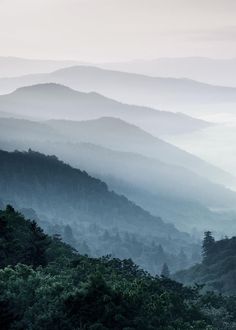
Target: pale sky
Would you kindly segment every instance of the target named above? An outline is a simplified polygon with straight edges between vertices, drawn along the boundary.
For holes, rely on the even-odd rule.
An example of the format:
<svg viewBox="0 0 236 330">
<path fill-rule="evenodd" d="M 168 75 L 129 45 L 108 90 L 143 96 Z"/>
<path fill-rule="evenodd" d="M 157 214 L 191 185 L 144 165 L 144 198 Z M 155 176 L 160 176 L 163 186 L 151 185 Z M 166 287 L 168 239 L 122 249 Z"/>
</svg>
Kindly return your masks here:
<svg viewBox="0 0 236 330">
<path fill-rule="evenodd" d="M 15 56 L 31 58 L 72 59 L 86 61 L 120 61 L 134 59 L 145 59 L 161 57 L 190 56 L 201 56 L 221 58 L 229 58 L 236 57 L 236 0 L 0 0 L 0 56 Z"/>
</svg>

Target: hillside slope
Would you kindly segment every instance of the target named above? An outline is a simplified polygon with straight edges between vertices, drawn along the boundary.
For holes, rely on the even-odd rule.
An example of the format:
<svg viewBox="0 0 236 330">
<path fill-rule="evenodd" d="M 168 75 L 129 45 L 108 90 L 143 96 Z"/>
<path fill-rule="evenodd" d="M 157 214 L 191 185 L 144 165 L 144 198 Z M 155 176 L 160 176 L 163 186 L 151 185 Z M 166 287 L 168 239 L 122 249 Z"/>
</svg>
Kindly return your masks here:
<svg viewBox="0 0 236 330">
<path fill-rule="evenodd" d="M 216 183 L 225 185 L 232 184 L 236 179 L 230 174 L 202 160 L 201 159 L 149 134 L 138 127 L 116 118 L 107 117 L 94 120 L 78 122 L 79 121 L 59 120 L 39 122 L 9 118 L 0 118 L 0 136 L 2 140 L 18 140 L 45 141 L 78 143 L 83 142 L 99 145 L 114 150 L 135 153 L 142 155 L 149 158 L 153 158 L 170 165 L 183 167 L 191 171 Z"/>
<path fill-rule="evenodd" d="M 88 175 L 87 173 L 71 167 L 61 162 L 54 156 L 48 156 L 32 151 L 22 153 L 17 151 L 12 153 L 0 151 L 0 178 L 1 198 L 5 200 L 10 200 L 14 201 L 21 207 L 31 207 L 39 213 L 44 213 L 57 220 L 62 219 L 70 223 L 75 221 L 101 224 L 107 227 L 117 227 L 136 232 L 142 228 L 143 233 L 154 233 L 159 236 L 164 236 L 173 235 L 173 237 L 188 237 L 175 229 L 173 225 L 165 224 L 160 218 L 152 216 L 141 208 L 137 206 L 126 198 L 109 191 L 105 183 Z"/>
<path fill-rule="evenodd" d="M 123 71 L 157 77 L 167 77 L 180 78 L 184 77 L 190 79 L 192 79 L 206 83 L 215 85 L 236 87 L 236 58 L 229 58 L 221 59 L 201 57 L 173 57 L 169 58 L 159 58 L 151 60 L 140 60 L 116 63 L 103 63 L 100 67 L 111 70 Z"/>
<path fill-rule="evenodd" d="M 235 194 L 222 186 L 217 185 L 185 168 L 164 162 L 156 158 L 152 158 L 139 154 L 137 148 L 136 153 L 115 150 L 116 147 L 124 147 L 133 141 L 139 146 L 145 138 L 136 128 L 127 126 L 122 121 L 114 122 L 116 129 L 112 124 L 112 119 L 104 119 L 93 122 L 57 122 L 53 121 L 40 123 L 23 120 L 7 119 L 0 119 L 0 144 L 3 149 L 8 151 L 33 149 L 48 154 L 53 154 L 73 166 L 84 170 L 108 183 L 109 187 L 118 193 L 123 194 L 136 203 L 156 215 L 161 215 L 164 219 L 174 223 L 185 230 L 190 230 L 195 226 L 205 230 L 213 222 L 216 227 L 217 219 L 225 229 L 224 223 L 220 220 L 222 216 L 209 211 L 207 207 L 223 208 L 234 207 L 235 201 Z M 112 148 L 107 148 L 110 140 Z M 102 147 L 103 143 L 107 147 Z"/>
<path fill-rule="evenodd" d="M 61 159 L 75 167 L 82 169 L 107 182 L 111 188 L 125 195 L 153 213 L 162 216 L 172 222 L 192 226 L 195 218 L 191 211 L 196 207 L 194 214 L 202 206 L 192 205 L 198 203 L 205 207 L 222 208 L 233 208 L 235 203 L 235 194 L 221 185 L 212 183 L 216 175 L 219 182 L 233 182 L 234 178 L 220 170 L 197 159 L 196 166 L 188 169 L 186 165 L 186 159 L 182 157 L 182 166 L 170 162 L 164 153 L 167 144 L 160 140 L 156 139 L 134 126 L 129 125 L 122 121 L 110 118 L 104 118 L 93 121 L 76 122 L 68 121 L 58 121 L 36 122 L 25 120 L 0 118 L 0 143 L 3 149 L 8 151 L 33 149 L 48 154 L 54 154 Z M 202 219 L 197 221 L 198 225 L 203 225 L 206 220 L 207 209 L 197 215 Z M 191 165 L 195 165 L 195 160 L 193 156 L 189 155 L 192 160 Z M 199 175 L 193 171 L 198 166 Z M 186 208 L 188 202 L 190 207 L 188 212 Z M 205 177 L 210 173 L 211 180 Z M 172 152 L 174 161 L 174 146 Z M 202 171 L 199 171 L 200 165 L 202 165 Z M 144 152 L 143 156 L 140 151 Z"/>
<path fill-rule="evenodd" d="M 225 298 L 215 295 L 214 299 L 206 295 L 202 296 L 196 289 L 185 288 L 180 284 L 165 278 L 153 277 L 141 270 L 130 260 L 123 260 L 106 258 L 94 259 L 80 255 L 69 246 L 62 243 L 58 238 L 45 235 L 40 227 L 34 222 L 25 219 L 10 206 L 4 211 L 0 211 L 0 239 L 2 243 L 0 247 L 0 321 L 1 329 L 8 330 L 53 329 L 66 329 L 70 330 L 80 328 L 91 329 L 141 329 L 145 330 L 158 329 L 204 330 L 208 328 L 214 330 L 234 329 L 236 319 L 235 314 L 235 299 Z"/>
<path fill-rule="evenodd" d="M 107 117 L 94 120 L 78 122 L 58 120 L 54 121 L 48 121 L 47 124 L 62 134 L 62 133 L 69 138 L 73 142 L 87 142 L 100 145 L 115 150 L 136 153 L 149 158 L 154 158 L 164 163 L 185 168 L 201 176 L 209 179 L 216 183 L 225 184 L 231 183 L 235 181 L 234 177 L 226 172 L 179 148 L 178 148 L 167 142 L 150 134 L 136 126 L 116 118 Z"/>
<path fill-rule="evenodd" d="M 158 109 L 183 112 L 183 108 L 186 113 L 191 113 L 191 107 L 197 105 L 224 104 L 236 102 L 236 92 L 234 87 L 226 87 L 211 85 L 188 79 L 182 78 L 169 78 L 151 77 L 143 75 L 101 69 L 96 67 L 86 66 L 75 66 L 55 71 L 49 74 L 40 74 L 4 79 L 0 79 L 0 93 L 5 94 L 11 92 L 20 87 L 43 83 L 55 83 L 62 84 L 82 92 L 96 92 L 110 98 L 130 104 L 137 104 L 142 106 L 146 106 Z"/>
<path fill-rule="evenodd" d="M 181 271 L 175 274 L 174 278 L 186 284 L 195 284 L 193 283 L 205 284 L 207 290 L 214 290 L 218 292 L 230 295 L 232 294 L 236 295 L 236 284 L 235 280 L 236 272 L 236 237 L 229 238 L 225 238 L 217 241 L 208 233 L 208 241 L 207 250 L 205 246 L 204 253 L 204 258 L 202 263 L 198 264 L 187 270 Z"/>
<path fill-rule="evenodd" d="M 0 105 L 1 111 L 6 112 L 13 113 L 18 116 L 27 116 L 32 118 L 55 119 L 85 120 L 108 116 L 122 119 L 135 124 L 151 132 L 155 135 L 160 134 L 181 134 L 198 130 L 211 126 L 212 124 L 202 120 L 196 119 L 180 113 L 175 113 L 156 110 L 151 108 L 124 104 L 108 98 L 93 92 L 85 93 L 76 91 L 59 84 L 50 83 L 48 84 L 42 84 L 20 88 L 9 94 L 0 96 Z"/>
<path fill-rule="evenodd" d="M 72 245 L 93 256 L 108 254 L 119 257 L 131 257 L 140 265 L 154 274 L 159 273 L 163 263 L 168 261 L 170 268 L 174 271 L 181 269 L 181 265 L 189 266 L 199 259 L 199 245 L 197 239 L 176 229 L 174 225 L 163 221 L 160 217 L 152 215 L 126 198 L 109 190 L 105 183 L 88 175 L 87 173 L 71 167 L 61 162 L 54 156 L 45 156 L 39 153 L 30 151 L 26 153 L 16 152 L 11 153 L 0 151 L 0 198 L 5 204 L 10 203 L 25 214 L 40 220 L 41 225 L 49 232 L 53 234 L 61 234 Z M 161 256 L 159 262 L 157 255 Z"/>
</svg>

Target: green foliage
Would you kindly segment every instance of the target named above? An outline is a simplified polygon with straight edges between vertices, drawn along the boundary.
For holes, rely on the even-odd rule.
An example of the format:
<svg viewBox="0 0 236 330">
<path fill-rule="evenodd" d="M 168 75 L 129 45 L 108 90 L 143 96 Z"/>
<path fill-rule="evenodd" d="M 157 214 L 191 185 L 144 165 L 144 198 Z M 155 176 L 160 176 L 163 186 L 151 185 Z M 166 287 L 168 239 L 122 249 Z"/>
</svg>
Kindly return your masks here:
<svg viewBox="0 0 236 330">
<path fill-rule="evenodd" d="M 95 259 L 80 255 L 57 237 L 50 237 L 44 234 L 35 222 L 31 222 L 9 207 L 0 213 L 1 223 L 0 243 L 2 259 L 0 273 L 0 323 L 1 329 L 11 330 L 52 329 L 72 330 L 79 329 L 99 329 L 130 330 L 135 329 L 146 330 L 200 330 L 233 329 L 232 325 L 236 320 L 236 302 L 234 298 L 227 298 L 213 294 L 201 295 L 198 288 L 188 288 L 166 277 L 154 277 L 142 270 L 129 259 L 122 260 L 105 257 Z M 220 321 L 220 327 L 216 324 Z M 7 237 L 11 239 L 7 242 Z"/>
<path fill-rule="evenodd" d="M 165 263 L 164 263 L 162 268 L 161 275 L 162 277 L 169 278 L 170 276 L 170 272 L 167 264 Z"/>
<path fill-rule="evenodd" d="M 82 254 L 86 254 L 95 257 L 100 257 L 108 254 L 116 258 L 125 259 L 130 258 L 141 267 L 154 275 L 160 274 L 164 263 L 168 264 L 168 266 L 172 273 L 190 266 L 200 260 L 200 245 L 194 244 L 185 247 L 186 253 L 181 248 L 180 251 L 174 249 L 175 241 L 164 239 L 166 238 L 156 238 L 150 235 L 143 236 L 142 233 L 130 233 L 126 231 L 120 231 L 116 228 L 106 229 L 98 225 L 87 225 L 79 224 L 65 225 L 57 225 L 45 224 L 44 221 L 43 227 L 47 233 L 60 235 L 63 241 L 71 245 Z"/>
<path fill-rule="evenodd" d="M 205 284 L 205 290 L 213 290 L 220 293 L 231 295 L 236 293 L 236 284 L 235 280 L 236 276 L 236 237 L 228 238 L 227 237 L 221 240 L 215 241 L 210 232 L 206 232 L 204 236 L 203 243 L 203 262 L 192 267 L 190 269 L 177 272 L 174 278 L 186 284 L 195 284 L 193 283 Z"/>
<path fill-rule="evenodd" d="M 14 210 L 9 204 L 4 211 L 0 211 L 0 267 L 4 267 L 10 265 L 15 265 L 19 263 L 31 265 L 35 268 L 39 266 L 46 266 L 49 261 L 55 258 L 55 255 L 62 256 L 67 253 L 73 254 L 72 249 L 73 248 L 67 247 L 62 243 L 58 244 L 56 240 L 51 238 L 45 234 L 35 221 L 25 220 L 23 216 L 19 213 L 14 211 Z M 53 247 L 55 247 L 59 245 L 58 249 Z"/>
<path fill-rule="evenodd" d="M 86 173 L 72 167 L 60 161 L 54 156 L 48 156 L 29 150 L 29 152 L 10 152 L 0 151 L 0 182 L 1 198 L 5 201 L 13 201 L 13 205 L 29 218 L 37 220 L 43 220 L 39 223 L 48 234 L 60 234 L 63 240 L 72 246 L 83 254 L 88 254 L 95 257 L 99 257 L 105 254 L 110 254 L 115 257 L 124 258 L 131 258 L 139 265 L 153 274 L 159 274 L 164 261 L 169 265 L 171 272 L 190 266 L 196 261 L 191 258 L 194 251 L 200 252 L 200 246 L 194 243 L 189 235 L 178 231 L 173 225 L 165 223 L 158 217 L 153 216 L 124 197 L 109 190 L 105 183 L 90 176 Z M 44 263 L 43 256 L 38 256 L 40 264 Z M 102 238 L 106 229 L 109 233 L 108 237 Z M 159 250 L 159 245 L 163 246 L 163 251 Z M 38 236 L 38 249 L 41 244 Z M 182 248 L 185 254 L 179 254 Z"/>
<path fill-rule="evenodd" d="M 203 261 L 207 263 L 210 258 L 211 255 L 214 251 L 214 245 L 215 241 L 213 237 L 211 232 L 210 231 L 206 231 L 204 234 L 204 237 L 202 245 L 202 251 Z"/>
</svg>

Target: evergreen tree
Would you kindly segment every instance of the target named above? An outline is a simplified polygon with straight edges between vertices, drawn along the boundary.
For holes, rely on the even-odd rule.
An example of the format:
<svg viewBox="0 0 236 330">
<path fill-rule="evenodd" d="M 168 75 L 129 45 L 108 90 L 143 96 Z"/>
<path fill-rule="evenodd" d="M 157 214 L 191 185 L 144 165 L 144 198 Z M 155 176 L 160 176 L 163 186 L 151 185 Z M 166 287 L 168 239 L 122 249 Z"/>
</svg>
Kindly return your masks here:
<svg viewBox="0 0 236 330">
<path fill-rule="evenodd" d="M 168 265 L 163 265 L 163 278 L 154 277 L 142 270 L 130 259 L 122 260 L 105 257 L 97 259 L 79 255 L 68 245 L 57 239 L 46 236 L 40 228 L 35 223 L 25 219 L 20 213 L 14 212 L 9 213 L 8 211 L 0 211 L 0 219 L 6 220 L 2 227 L 5 235 L 0 235 L 1 246 L 6 257 L 0 268 L 0 329 L 7 330 L 28 330 L 35 329 L 39 330 L 76 329 L 105 330 L 139 329 L 146 330 L 156 329 L 207 330 L 231 330 L 236 329 L 236 301 L 235 297 L 219 295 L 213 292 L 201 293 L 203 286 L 199 285 L 193 288 L 189 288 L 168 278 L 169 274 Z M 215 242 L 213 252 L 217 261 L 222 258 L 235 256 L 236 246 L 236 237 Z M 213 271 L 216 275 L 216 281 L 212 282 L 212 273 L 210 277 L 211 282 L 217 290 L 224 292 L 229 283 L 235 284 L 235 266 L 230 258 L 227 262 L 223 262 L 222 266 L 226 267 L 225 272 L 232 269 L 231 273 L 227 275 L 227 283 L 218 278 L 219 273 L 214 266 Z M 26 257 L 30 248 L 37 252 L 39 246 L 41 251 L 45 251 L 47 245 L 47 255 L 45 267 L 34 267 L 39 261 L 41 254 L 34 253 L 30 256 L 35 260 Z M 11 235 L 11 240 L 6 240 L 7 234 Z M 32 243 L 36 241 L 36 248 Z"/>
<path fill-rule="evenodd" d="M 14 208 L 10 205 L 8 204 L 6 207 L 6 213 L 9 214 L 13 214 L 15 212 Z"/>
<path fill-rule="evenodd" d="M 202 245 L 202 251 L 203 261 L 205 262 L 209 262 L 209 258 L 212 251 L 213 246 L 214 248 L 215 240 L 213 236 L 211 231 L 207 231 L 204 233 L 204 237 Z"/>
<path fill-rule="evenodd" d="M 73 246 L 77 245 L 76 244 L 76 240 L 75 239 L 71 228 L 70 225 L 66 225 L 64 228 L 64 232 L 63 237 L 65 242 Z"/>
<path fill-rule="evenodd" d="M 31 242 L 29 257 L 31 257 L 32 258 L 31 263 L 34 267 L 36 267 L 40 265 L 45 266 L 47 262 L 46 257 L 46 250 L 49 244 L 47 236 L 43 231 L 37 224 L 35 221 L 32 221 L 30 225 L 32 233 L 32 237 Z"/>
<path fill-rule="evenodd" d="M 162 268 L 161 275 L 162 277 L 169 278 L 170 276 L 170 272 L 167 264 L 165 263 L 164 263 Z"/>
</svg>

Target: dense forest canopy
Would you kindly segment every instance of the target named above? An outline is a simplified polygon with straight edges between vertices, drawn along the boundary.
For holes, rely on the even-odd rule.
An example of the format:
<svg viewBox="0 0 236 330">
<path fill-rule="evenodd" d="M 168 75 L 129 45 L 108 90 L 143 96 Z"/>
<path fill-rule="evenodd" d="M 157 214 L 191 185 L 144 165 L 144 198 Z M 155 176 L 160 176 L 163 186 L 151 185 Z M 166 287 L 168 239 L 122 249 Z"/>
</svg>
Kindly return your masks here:
<svg viewBox="0 0 236 330">
<path fill-rule="evenodd" d="M 151 330 L 157 329 L 168 330 L 202 330 L 206 329 L 211 330 L 235 329 L 236 323 L 236 300 L 211 293 L 201 295 L 198 287 L 188 288 L 164 276 L 160 277 L 153 277 L 139 268 L 129 259 L 124 260 L 114 259 L 107 257 L 96 259 L 81 255 L 68 245 L 62 242 L 57 236 L 51 237 L 45 234 L 42 230 L 34 221 L 26 220 L 23 216 L 8 205 L 5 211 L 0 211 L 0 253 L 1 257 L 0 272 L 0 327 L 5 330 L 38 329 L 101 329 L 130 330 L 134 329 Z"/>
</svg>

